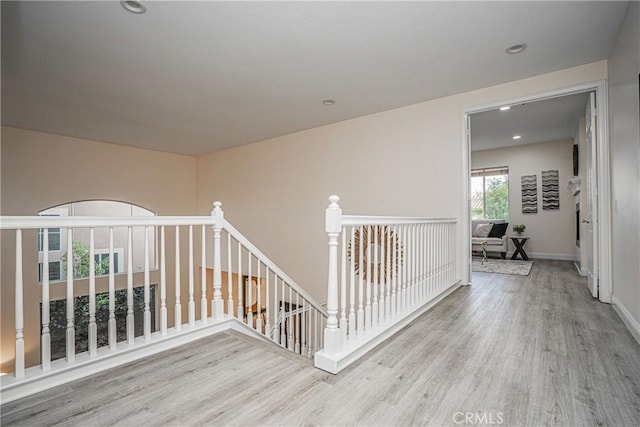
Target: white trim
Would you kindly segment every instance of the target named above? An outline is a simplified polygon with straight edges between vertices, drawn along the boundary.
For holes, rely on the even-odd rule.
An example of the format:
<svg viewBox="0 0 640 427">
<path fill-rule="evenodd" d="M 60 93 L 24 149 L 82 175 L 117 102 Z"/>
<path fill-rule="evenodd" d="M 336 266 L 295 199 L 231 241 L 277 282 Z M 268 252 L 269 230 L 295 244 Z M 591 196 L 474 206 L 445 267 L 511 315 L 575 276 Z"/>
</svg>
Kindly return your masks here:
<svg viewBox="0 0 640 427">
<path fill-rule="evenodd" d="M 597 83 L 596 89 L 597 117 L 596 117 L 598 136 L 597 170 L 598 188 L 599 193 L 596 197 L 598 201 L 598 233 L 599 253 L 598 260 L 599 300 L 606 303 L 611 303 L 611 282 L 612 278 L 611 271 L 611 220 L 610 181 L 608 125 L 608 95 L 606 81 L 602 80 Z"/>
<path fill-rule="evenodd" d="M 527 252 L 528 257 L 534 259 L 562 260 L 571 261 L 577 261 L 578 259 L 577 255 L 567 254 L 550 253 L 536 252 Z"/>
<path fill-rule="evenodd" d="M 414 311 L 390 323 L 385 324 L 377 328 L 372 328 L 368 334 L 357 340 L 351 341 L 342 352 L 336 355 L 327 355 L 324 350 L 319 351 L 314 354 L 314 366 L 327 372 L 334 374 L 338 373 L 360 358 L 374 348 L 395 334 L 414 320 L 437 304 L 454 291 L 460 287 L 460 281 L 456 282 L 437 296 L 425 304 L 414 309 Z M 376 333 L 375 329 L 383 329 Z"/>
<path fill-rule="evenodd" d="M 190 225 L 215 225 L 215 218 L 211 216 L 165 216 L 143 217 L 101 217 L 83 216 L 55 217 L 33 216 L 2 216 L 0 219 L 0 229 L 23 229 L 46 228 L 87 228 L 96 227 L 161 226 Z"/>
<path fill-rule="evenodd" d="M 378 225 L 389 225 L 412 224 L 448 223 L 455 223 L 457 219 L 453 217 L 445 218 L 409 217 L 366 216 L 346 215 L 342 215 L 342 226 Z"/>
<path fill-rule="evenodd" d="M 462 209 L 461 222 L 459 226 L 461 228 L 459 246 L 462 252 L 460 256 L 462 272 L 462 283 L 466 285 L 471 285 L 472 270 L 471 241 L 471 205 L 470 182 L 470 173 L 471 169 L 470 160 L 470 112 L 466 111 L 462 111 L 462 147 L 461 151 L 462 155 L 463 172 L 462 183 Z"/>
<path fill-rule="evenodd" d="M 617 298 L 614 294 L 611 298 L 613 307 L 636 341 L 640 344 L 640 324 L 631 314 Z"/>
<path fill-rule="evenodd" d="M 224 320 L 218 321 L 211 316 L 205 325 L 199 319 L 194 327 L 190 327 L 186 324 L 182 325 L 182 332 L 176 332 L 174 327 L 167 330 L 167 336 L 161 337 L 159 331 L 152 334 L 153 338 L 152 342 L 146 342 L 143 336 L 137 337 L 133 346 L 129 346 L 126 342 L 118 342 L 118 352 L 111 352 L 108 347 L 99 348 L 97 357 L 89 358 L 88 352 L 76 355 L 76 364 L 68 365 L 65 357 L 52 362 L 50 371 L 42 371 L 40 365 L 26 369 L 26 378 L 17 382 L 13 375 L 5 375 L 0 378 L 3 404 L 31 395 L 50 388 L 76 380 L 134 361 L 207 337 L 226 330 L 235 330 L 244 334 L 269 342 L 273 342 L 248 326 L 234 318 L 226 316 Z"/>
<path fill-rule="evenodd" d="M 498 108 L 503 105 L 544 100 L 584 92 L 595 91 L 597 104 L 598 148 L 596 161 L 599 167 L 598 174 L 598 211 L 599 219 L 597 232 L 599 237 L 599 300 L 606 303 L 611 303 L 611 223 L 609 153 L 608 122 L 608 106 L 606 78 L 594 81 L 509 99 L 505 99 L 491 103 L 463 108 L 461 116 L 462 130 L 462 207 L 463 207 L 461 224 L 462 228 L 462 265 L 470 264 L 471 257 L 469 233 L 470 197 L 469 185 L 470 167 L 470 143 L 469 139 L 470 131 L 466 127 L 471 114 Z M 463 275 L 463 280 L 469 281 L 471 277 L 465 278 Z"/>
</svg>

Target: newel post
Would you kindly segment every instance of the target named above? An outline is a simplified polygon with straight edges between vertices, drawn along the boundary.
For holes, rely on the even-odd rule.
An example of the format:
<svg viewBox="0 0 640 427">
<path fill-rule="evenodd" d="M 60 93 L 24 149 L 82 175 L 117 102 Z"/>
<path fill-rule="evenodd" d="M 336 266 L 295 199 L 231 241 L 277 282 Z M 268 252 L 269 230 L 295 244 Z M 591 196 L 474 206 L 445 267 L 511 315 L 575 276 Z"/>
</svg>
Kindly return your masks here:
<svg viewBox="0 0 640 427">
<path fill-rule="evenodd" d="M 224 223 L 224 215 L 221 206 L 221 202 L 215 200 L 212 215 L 215 219 L 215 223 L 213 227 L 214 237 L 214 244 L 213 253 L 214 257 L 213 274 L 213 285 L 212 314 L 213 318 L 217 320 L 224 319 L 223 303 L 221 289 L 222 285 L 221 264 L 221 233 Z"/>
<path fill-rule="evenodd" d="M 329 264 L 328 277 L 327 300 L 327 308 L 328 316 L 324 333 L 325 353 L 330 354 L 340 353 L 342 345 L 342 337 L 338 328 L 338 318 L 337 320 L 338 307 L 338 240 L 342 227 L 342 211 L 338 204 L 340 199 L 335 194 L 329 197 L 330 204 L 326 210 L 325 225 L 326 231 L 329 237 Z"/>
</svg>

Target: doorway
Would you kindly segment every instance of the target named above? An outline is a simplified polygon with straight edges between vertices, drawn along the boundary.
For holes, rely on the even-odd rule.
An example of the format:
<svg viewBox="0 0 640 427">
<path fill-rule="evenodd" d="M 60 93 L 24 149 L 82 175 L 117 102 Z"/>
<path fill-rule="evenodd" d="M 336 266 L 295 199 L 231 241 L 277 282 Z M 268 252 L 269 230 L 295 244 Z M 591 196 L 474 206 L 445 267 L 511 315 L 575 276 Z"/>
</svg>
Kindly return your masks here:
<svg viewBox="0 0 640 427">
<path fill-rule="evenodd" d="M 471 220 L 478 215 L 478 209 L 473 209 L 472 203 L 479 204 L 475 199 L 471 179 L 472 171 L 500 167 L 509 170 L 508 184 L 510 221 L 512 225 L 529 223 L 529 230 L 539 236 L 538 240 L 531 238 L 529 250 L 541 258 L 568 259 L 574 257 L 579 272 L 589 278 L 589 287 L 593 296 L 604 302 L 610 302 L 610 266 L 608 141 L 606 131 L 606 88 L 603 80 L 592 83 L 518 99 L 514 99 L 466 110 L 463 114 L 464 125 L 463 152 L 463 180 L 462 257 L 465 267 L 466 283 L 471 283 Z M 575 117 L 570 127 L 585 128 L 584 142 L 577 148 L 572 147 L 579 137 L 572 131 L 570 137 L 552 133 L 558 127 L 559 113 L 564 108 L 565 112 L 582 110 L 582 122 L 576 127 Z M 535 152 L 552 148 L 563 157 L 561 168 L 551 161 L 535 163 Z M 526 207 L 521 204 L 521 190 L 525 177 L 534 183 L 536 197 Z M 564 247 L 555 247 L 551 244 L 544 245 L 545 236 L 562 236 Z M 503 118 L 509 115 L 523 130 L 519 132 L 505 126 Z M 536 117 L 544 118 L 546 113 L 549 125 L 534 132 Z M 507 165 L 506 152 L 514 155 L 513 166 Z M 550 161 L 556 155 L 552 152 L 545 157 Z M 530 153 L 522 146 L 535 147 Z M 505 131 L 511 132 L 508 139 L 503 136 Z M 587 142 L 588 128 L 593 133 Z M 485 126 L 493 127 L 494 135 Z M 549 186 L 548 182 L 555 182 L 555 186 Z"/>
</svg>

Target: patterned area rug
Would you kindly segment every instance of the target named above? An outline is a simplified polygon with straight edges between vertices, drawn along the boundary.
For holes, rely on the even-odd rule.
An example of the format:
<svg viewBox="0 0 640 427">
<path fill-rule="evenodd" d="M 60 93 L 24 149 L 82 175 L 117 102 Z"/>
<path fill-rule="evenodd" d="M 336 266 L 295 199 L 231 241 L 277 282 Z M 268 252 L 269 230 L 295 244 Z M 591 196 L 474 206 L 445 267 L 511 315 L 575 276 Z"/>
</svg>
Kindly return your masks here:
<svg viewBox="0 0 640 427">
<path fill-rule="evenodd" d="M 472 262 L 472 271 L 477 272 L 497 273 L 502 274 L 519 275 L 528 276 L 532 267 L 533 261 L 492 259 L 487 259 L 483 265 L 481 257 L 473 257 Z"/>
</svg>

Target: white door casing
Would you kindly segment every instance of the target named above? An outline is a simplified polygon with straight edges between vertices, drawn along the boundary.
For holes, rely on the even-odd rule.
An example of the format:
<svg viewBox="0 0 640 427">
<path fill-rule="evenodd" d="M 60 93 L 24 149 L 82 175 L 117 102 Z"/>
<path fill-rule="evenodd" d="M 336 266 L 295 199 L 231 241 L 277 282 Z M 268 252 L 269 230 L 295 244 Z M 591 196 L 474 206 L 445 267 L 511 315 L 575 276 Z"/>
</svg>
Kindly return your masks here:
<svg viewBox="0 0 640 427">
<path fill-rule="evenodd" d="M 588 263 L 587 268 L 588 287 L 593 297 L 598 299 L 599 293 L 599 273 L 598 216 L 598 165 L 596 156 L 598 143 L 596 128 L 597 124 L 596 117 L 596 104 L 595 93 L 591 92 L 588 100 L 586 106 L 585 114 L 586 118 L 586 176 L 587 181 L 586 188 L 587 192 L 586 199 L 587 204 L 583 221 L 586 225 L 587 233 L 586 232 L 587 259 Z"/>
</svg>

